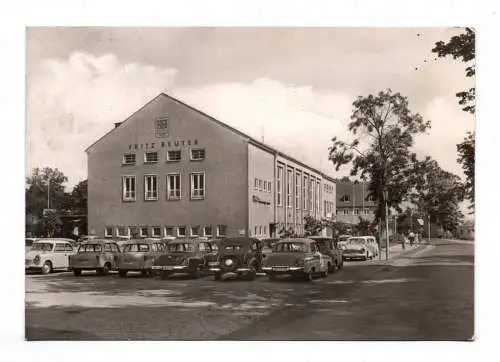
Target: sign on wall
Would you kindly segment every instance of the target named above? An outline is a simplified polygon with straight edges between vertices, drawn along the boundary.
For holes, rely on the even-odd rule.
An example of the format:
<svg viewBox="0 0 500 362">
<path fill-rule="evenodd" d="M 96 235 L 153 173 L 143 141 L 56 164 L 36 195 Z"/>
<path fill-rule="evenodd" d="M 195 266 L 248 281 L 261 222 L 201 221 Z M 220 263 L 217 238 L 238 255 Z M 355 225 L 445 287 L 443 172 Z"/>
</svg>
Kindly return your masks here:
<svg viewBox="0 0 500 362">
<path fill-rule="evenodd" d="M 169 137 L 168 136 L 168 118 L 164 117 L 165 118 L 156 119 L 155 129 L 156 131 L 156 137 L 161 138 Z"/>
</svg>

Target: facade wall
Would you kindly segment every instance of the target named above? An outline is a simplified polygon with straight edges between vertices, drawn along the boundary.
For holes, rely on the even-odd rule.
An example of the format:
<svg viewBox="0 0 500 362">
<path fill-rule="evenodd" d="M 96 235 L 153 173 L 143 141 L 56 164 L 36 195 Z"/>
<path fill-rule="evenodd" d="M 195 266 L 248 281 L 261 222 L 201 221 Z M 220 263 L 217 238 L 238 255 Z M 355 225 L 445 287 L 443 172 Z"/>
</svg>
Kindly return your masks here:
<svg viewBox="0 0 500 362">
<path fill-rule="evenodd" d="M 364 220 L 373 221 L 375 216 L 374 211 L 377 205 L 375 201 L 370 198 L 368 188 L 368 184 L 364 183 L 341 182 L 336 185 L 336 221 L 354 224 L 359 223 L 359 217 L 363 218 Z"/>
<path fill-rule="evenodd" d="M 275 158 L 273 154 L 254 145 L 248 143 L 248 194 L 249 216 L 249 235 L 261 238 L 269 238 L 274 230 L 274 211 L 275 201 L 274 197 L 275 193 L 274 188 L 275 184 L 274 167 Z"/>
<path fill-rule="evenodd" d="M 227 225 L 227 236 L 245 234 L 248 230 L 248 155 L 247 142 L 244 138 L 228 129 L 217 124 L 204 115 L 164 95 L 160 95 L 138 111 L 122 124 L 88 149 L 88 199 L 89 207 L 88 216 L 89 232 L 103 236 L 105 227 L 113 227 L 114 236 L 119 226 L 131 227 L 148 226 L 150 235 L 153 226 L 162 228 L 163 235 L 166 227 L 186 226 L 189 234 L 189 228 L 211 226 L 214 235 L 218 225 Z M 205 197 L 201 200 L 192 200 L 190 196 L 190 176 L 191 172 L 205 172 Z M 177 200 L 167 200 L 167 176 L 171 173 L 181 173 L 181 198 Z M 128 202 L 122 200 L 122 178 L 126 175 L 136 176 L 136 201 Z M 147 173 L 157 175 L 158 197 L 157 201 L 145 201 L 144 192 L 144 177 Z M 156 119 L 163 117 L 168 119 L 167 134 L 158 135 L 156 131 Z M 190 161 L 190 149 L 205 149 L 205 159 L 201 161 Z M 158 151 L 158 162 L 153 164 L 144 164 L 144 155 L 145 151 Z M 167 162 L 166 155 L 168 150 L 181 150 L 181 162 Z M 136 153 L 136 164 L 124 166 L 122 162 L 123 154 Z"/>
</svg>

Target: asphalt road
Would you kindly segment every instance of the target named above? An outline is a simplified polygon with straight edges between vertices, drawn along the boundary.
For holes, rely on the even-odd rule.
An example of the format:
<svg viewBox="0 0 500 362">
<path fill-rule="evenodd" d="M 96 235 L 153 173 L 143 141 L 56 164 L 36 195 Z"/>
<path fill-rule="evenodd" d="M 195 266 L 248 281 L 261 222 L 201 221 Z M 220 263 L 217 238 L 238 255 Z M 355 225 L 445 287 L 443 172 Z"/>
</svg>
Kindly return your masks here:
<svg viewBox="0 0 500 362">
<path fill-rule="evenodd" d="M 115 274 L 105 277 L 98 277 L 91 273 L 78 277 L 65 273 L 26 276 L 26 339 L 31 340 L 305 340 L 470 340 L 474 334 L 474 243 L 434 240 L 432 245 L 406 249 L 406 253 L 385 262 L 376 261 L 347 263 L 343 270 L 309 283 L 287 279 L 271 282 L 262 275 L 252 282 L 230 280 L 216 282 L 210 277 L 193 280 L 183 277 L 175 277 L 169 280 L 151 279 L 134 276 L 124 279 Z"/>
</svg>

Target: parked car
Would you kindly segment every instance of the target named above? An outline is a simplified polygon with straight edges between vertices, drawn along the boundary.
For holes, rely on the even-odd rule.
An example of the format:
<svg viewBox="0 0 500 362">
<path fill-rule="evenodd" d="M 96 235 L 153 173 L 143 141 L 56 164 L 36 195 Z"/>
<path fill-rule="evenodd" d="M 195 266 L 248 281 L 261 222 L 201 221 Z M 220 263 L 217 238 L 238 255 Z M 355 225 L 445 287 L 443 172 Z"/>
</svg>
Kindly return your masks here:
<svg viewBox="0 0 500 362">
<path fill-rule="evenodd" d="M 218 251 L 216 255 L 207 258 L 209 270 L 214 273 L 214 279 L 217 281 L 221 280 L 223 275 L 229 273 L 235 273 L 240 277 L 244 277 L 248 280 L 254 280 L 257 272 L 260 271 L 263 257 L 262 252 L 262 246 L 261 241 L 255 238 L 240 237 L 220 239 L 218 242 Z"/>
<path fill-rule="evenodd" d="M 270 253 L 271 254 L 274 247 L 277 242 L 281 240 L 281 239 L 274 238 L 272 239 L 265 239 L 261 240 L 262 244 L 262 251 L 263 257 L 267 257 Z"/>
<path fill-rule="evenodd" d="M 162 278 L 167 278 L 176 273 L 187 274 L 195 278 L 199 277 L 200 273 L 201 272 L 205 271 L 206 261 L 206 257 L 213 252 L 211 243 L 205 238 L 196 238 L 192 239 L 177 240 L 169 242 L 164 253 L 160 256 L 156 258 L 152 267 L 154 270 L 159 272 Z"/>
<path fill-rule="evenodd" d="M 80 245 L 76 254 L 71 256 L 69 259 L 69 265 L 75 276 L 80 276 L 83 270 L 95 270 L 99 276 L 104 276 L 108 275 L 109 271 L 117 269 L 119 255 L 121 253 L 119 245 L 114 241 L 103 239 L 94 239 Z"/>
<path fill-rule="evenodd" d="M 313 277 L 319 275 L 325 278 L 328 274 L 328 270 L 332 268 L 332 260 L 330 256 L 321 253 L 314 240 L 303 238 L 288 238 L 276 243 L 273 253 L 266 258 L 263 263 L 262 269 L 268 276 L 270 281 L 274 281 L 278 275 L 290 275 L 304 278 L 308 281 L 312 281 Z"/>
<path fill-rule="evenodd" d="M 76 252 L 73 246 L 70 242 L 63 240 L 46 238 L 48 239 L 39 239 L 34 241 L 30 249 L 26 254 L 25 261 L 25 270 L 35 270 L 40 271 L 44 274 L 48 274 L 52 271 L 58 269 L 67 269 L 69 266 L 69 258 Z"/>
<path fill-rule="evenodd" d="M 128 272 L 133 271 L 141 272 L 143 276 L 152 276 L 152 267 L 156 258 L 160 257 L 165 251 L 165 244 L 162 239 L 148 238 L 143 239 L 131 239 L 122 246 L 118 259 L 118 272 L 121 277 L 126 277 Z"/>
<path fill-rule="evenodd" d="M 343 249 L 344 255 L 344 260 L 360 259 L 365 261 L 369 259 L 373 258 L 372 249 L 369 242 L 367 237 L 361 236 L 356 237 L 350 237 L 348 240 L 344 250 Z"/>
<path fill-rule="evenodd" d="M 336 269 L 343 269 L 343 250 L 335 246 L 332 238 L 325 237 L 313 236 L 311 239 L 315 241 L 318 248 L 321 253 L 329 256 L 332 258 L 332 262 L 331 266 L 329 270 L 332 274 L 335 273 Z"/>
<path fill-rule="evenodd" d="M 347 243 L 347 240 L 353 235 L 340 235 L 337 239 L 337 247 L 341 249 L 344 249 Z"/>
<path fill-rule="evenodd" d="M 31 247 L 35 241 L 39 240 L 39 238 L 25 238 L 25 253 L 28 252 Z"/>
</svg>

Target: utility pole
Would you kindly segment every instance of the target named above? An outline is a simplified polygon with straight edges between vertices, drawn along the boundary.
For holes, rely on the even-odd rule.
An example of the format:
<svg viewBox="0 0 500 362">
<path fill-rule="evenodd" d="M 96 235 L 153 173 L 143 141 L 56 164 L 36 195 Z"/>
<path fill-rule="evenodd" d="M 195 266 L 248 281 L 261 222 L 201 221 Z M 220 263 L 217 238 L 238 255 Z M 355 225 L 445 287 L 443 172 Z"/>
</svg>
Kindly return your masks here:
<svg viewBox="0 0 500 362">
<path fill-rule="evenodd" d="M 430 222 L 430 214 L 428 214 L 428 242 L 430 245 L 430 229 L 431 231 Z"/>
<path fill-rule="evenodd" d="M 385 212 L 386 230 L 386 260 L 390 259 L 389 258 L 389 234 L 388 236 L 389 229 L 388 210 L 388 191 L 384 189 Z"/>
<path fill-rule="evenodd" d="M 47 187 L 48 185 L 47 200 L 47 209 L 50 209 L 50 178 L 48 178 L 48 182 Z"/>
</svg>

